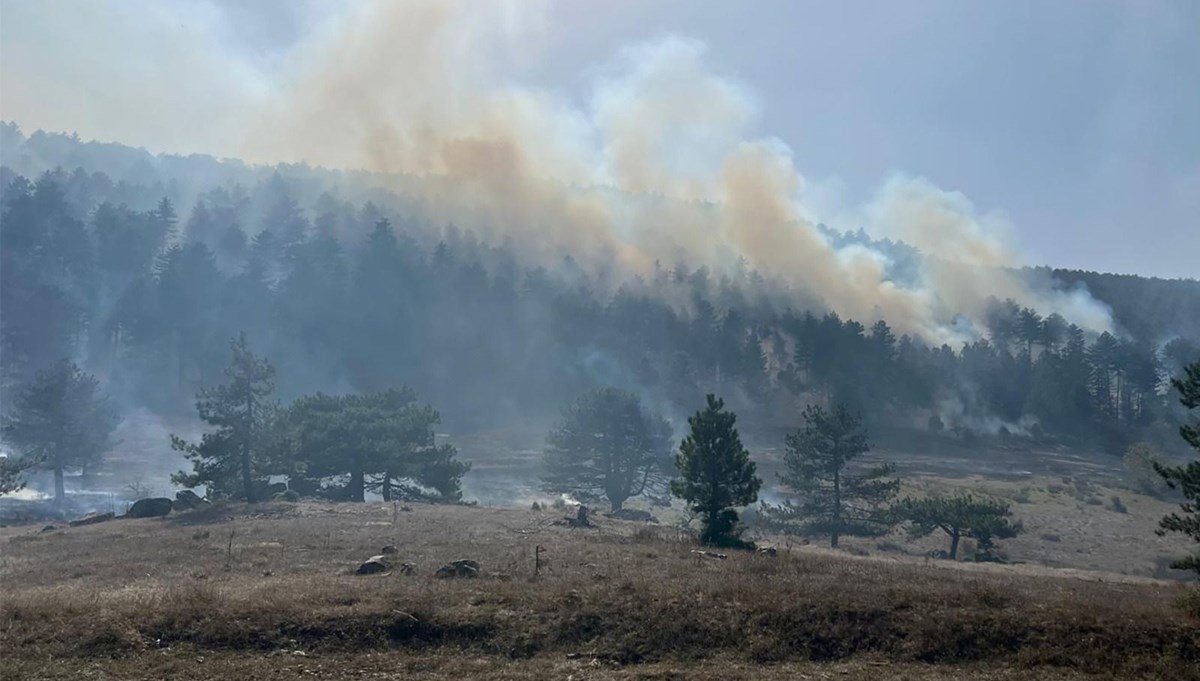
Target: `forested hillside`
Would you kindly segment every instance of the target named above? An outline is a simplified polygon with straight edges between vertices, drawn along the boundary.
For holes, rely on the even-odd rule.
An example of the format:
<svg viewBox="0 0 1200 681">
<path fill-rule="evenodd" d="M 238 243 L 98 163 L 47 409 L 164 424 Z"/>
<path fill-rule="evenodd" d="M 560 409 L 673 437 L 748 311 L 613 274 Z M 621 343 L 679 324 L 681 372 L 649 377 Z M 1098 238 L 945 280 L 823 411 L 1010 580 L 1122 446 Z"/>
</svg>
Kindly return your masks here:
<svg viewBox="0 0 1200 681">
<path fill-rule="evenodd" d="M 1200 354 L 1200 283 L 1041 269 L 1026 271 L 1029 277 L 1053 277 L 1066 286 L 1082 285 L 1113 309 L 1114 333 L 1090 334 L 1067 320 L 998 299 L 990 306 L 984 335 L 952 348 L 894 332 L 885 318 L 850 320 L 807 300 L 781 300 L 755 271 L 744 267 L 731 277 L 683 262 L 660 263 L 651 277 L 618 283 L 577 266 L 568 254 L 555 266 L 530 267 L 514 242 L 485 243 L 470 230 L 429 222 L 411 180 L 293 166 L 259 167 L 204 157 L 153 156 L 141 150 L 39 132 L 27 138 L 8 123 L 1 129 L 0 315 L 4 401 L 38 369 L 70 357 L 98 376 L 120 404 L 172 415 L 187 414 L 197 389 L 220 380 L 230 338 L 244 330 L 253 348 L 279 368 L 279 395 L 286 400 L 307 392 L 372 392 L 407 384 L 439 408 L 452 428 L 496 427 L 517 419 L 545 421 L 565 402 L 594 386 L 613 385 L 633 390 L 671 416 L 689 412 L 707 391 L 722 394 L 751 420 L 788 422 L 805 402 L 844 402 L 874 421 L 968 438 L 981 434 L 1118 447 L 1155 423 L 1178 419 L 1164 386 L 1169 375 Z M 892 242 L 897 279 L 921 260 L 914 248 Z M 869 238 L 829 232 L 830 239 Z"/>
</svg>

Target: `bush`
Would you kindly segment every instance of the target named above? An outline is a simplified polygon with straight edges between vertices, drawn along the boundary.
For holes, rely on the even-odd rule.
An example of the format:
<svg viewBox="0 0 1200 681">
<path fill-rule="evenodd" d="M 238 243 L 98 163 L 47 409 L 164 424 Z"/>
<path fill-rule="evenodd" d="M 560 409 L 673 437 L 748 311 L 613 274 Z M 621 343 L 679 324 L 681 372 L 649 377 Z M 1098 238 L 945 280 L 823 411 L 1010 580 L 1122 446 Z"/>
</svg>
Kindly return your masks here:
<svg viewBox="0 0 1200 681">
<path fill-rule="evenodd" d="M 1151 496 L 1160 497 L 1166 495 L 1169 489 L 1164 478 L 1158 474 L 1154 467 L 1154 463 L 1163 463 L 1160 454 L 1153 446 L 1144 442 L 1131 445 L 1123 456 L 1123 464 L 1126 474 L 1126 480 L 1130 487 L 1135 490 Z"/>
<path fill-rule="evenodd" d="M 1111 498 L 1111 504 L 1110 508 L 1115 512 L 1124 514 L 1128 512 L 1128 510 L 1121 500 L 1119 496 L 1113 495 Z"/>
</svg>

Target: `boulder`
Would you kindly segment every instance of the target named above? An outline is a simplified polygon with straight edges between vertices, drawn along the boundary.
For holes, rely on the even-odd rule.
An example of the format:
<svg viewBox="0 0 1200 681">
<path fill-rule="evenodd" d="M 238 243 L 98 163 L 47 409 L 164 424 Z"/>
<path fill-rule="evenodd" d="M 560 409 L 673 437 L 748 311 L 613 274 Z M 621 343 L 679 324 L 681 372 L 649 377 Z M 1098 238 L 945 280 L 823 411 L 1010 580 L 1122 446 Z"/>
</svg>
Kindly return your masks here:
<svg viewBox="0 0 1200 681">
<path fill-rule="evenodd" d="M 479 563 L 473 560 L 465 559 L 461 559 L 452 562 L 438 569 L 435 573 L 435 577 L 442 578 L 472 578 L 477 577 L 480 573 L 480 567 Z"/>
<path fill-rule="evenodd" d="M 209 502 L 190 490 L 182 490 L 176 493 L 176 497 L 172 504 L 172 510 L 178 511 L 194 509 L 209 505 Z"/>
<path fill-rule="evenodd" d="M 130 507 L 125 517 L 132 518 L 149 518 L 166 516 L 171 512 L 173 503 L 171 499 L 167 498 L 148 498 L 138 500 Z"/>
<path fill-rule="evenodd" d="M 355 574 L 360 575 L 368 575 L 382 573 L 388 571 L 391 567 L 389 559 L 383 555 L 377 555 L 369 558 L 358 567 Z"/>
<path fill-rule="evenodd" d="M 75 527 L 100 523 L 114 519 L 115 515 L 111 512 L 103 513 L 91 513 L 75 520 L 69 522 L 70 527 Z"/>
</svg>

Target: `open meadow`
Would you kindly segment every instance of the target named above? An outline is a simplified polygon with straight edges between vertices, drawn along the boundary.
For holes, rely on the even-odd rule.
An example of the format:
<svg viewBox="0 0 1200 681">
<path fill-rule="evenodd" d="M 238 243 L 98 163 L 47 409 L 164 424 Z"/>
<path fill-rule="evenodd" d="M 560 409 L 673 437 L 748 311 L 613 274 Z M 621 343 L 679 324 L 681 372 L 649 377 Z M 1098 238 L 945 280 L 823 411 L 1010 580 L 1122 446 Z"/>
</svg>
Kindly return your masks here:
<svg viewBox="0 0 1200 681">
<path fill-rule="evenodd" d="M 1188 586 L 1156 580 L 1018 565 L 957 564 L 908 556 L 858 556 L 806 546 L 780 549 L 775 556 L 731 550 L 723 559 L 694 553 L 698 548 L 674 528 L 599 518 L 593 529 L 556 526 L 565 512 L 436 505 L 298 503 L 219 506 L 147 520 L 120 519 L 83 527 L 14 526 L 0 529 L 0 650 L 0 677 L 37 679 L 266 678 L 502 678 L 525 679 L 819 678 L 1006 679 L 1061 678 L 1200 678 L 1200 619 L 1184 610 Z M 457 559 L 475 559 L 481 568 L 475 578 L 435 578 L 435 569 Z M 358 576 L 354 569 L 387 546 L 395 546 L 387 573 Z"/>
</svg>

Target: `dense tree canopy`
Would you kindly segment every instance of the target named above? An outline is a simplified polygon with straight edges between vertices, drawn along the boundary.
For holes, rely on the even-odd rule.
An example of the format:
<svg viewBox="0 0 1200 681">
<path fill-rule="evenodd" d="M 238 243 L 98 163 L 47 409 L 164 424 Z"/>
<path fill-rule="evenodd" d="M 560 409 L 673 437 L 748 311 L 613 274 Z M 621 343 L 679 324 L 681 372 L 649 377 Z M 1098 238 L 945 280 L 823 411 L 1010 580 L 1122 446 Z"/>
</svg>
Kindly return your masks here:
<svg viewBox="0 0 1200 681">
<path fill-rule="evenodd" d="M 602 386 L 632 390 L 668 414 L 680 414 L 707 391 L 726 395 L 746 423 L 778 425 L 803 404 L 845 404 L 873 425 L 939 424 L 938 437 L 1019 436 L 1121 452 L 1161 423 L 1177 427 L 1184 413 L 1165 396 L 1165 378 L 1178 375 L 1200 347 L 1200 284 L 1056 271 L 1026 273 L 1055 286 L 1086 285 L 1115 309 L 1114 328 L 1105 335 L 1086 331 L 1060 316 L 998 299 L 974 325 L 963 325 L 963 342 L 941 345 L 895 331 L 883 310 L 878 318 L 853 320 L 821 307 L 819 294 L 781 291 L 748 266 L 717 272 L 682 261 L 661 264 L 644 278 L 620 282 L 574 260 L 590 254 L 529 254 L 510 241 L 485 242 L 470 231 L 433 220 L 420 195 L 383 191 L 382 179 L 356 178 L 302 166 L 254 167 L 202 157 L 155 157 L 138 150 L 43 133 L 29 136 L 5 123 L 0 184 L 0 399 L 7 405 L 38 371 L 67 356 L 106 380 L 106 390 L 131 407 L 144 407 L 176 419 L 189 413 L 197 390 L 220 382 L 225 363 L 224 340 L 243 332 L 279 370 L 278 393 L 285 401 L 310 393 L 377 393 L 406 384 L 433 403 L 455 429 L 500 426 L 519 418 L 550 419 L 568 399 Z M 890 255 L 889 274 L 901 283 L 920 275 L 920 252 L 902 243 L 872 240 L 868 245 Z M 828 240 L 843 245 L 870 240 L 865 234 L 823 230 Z"/>
</svg>

